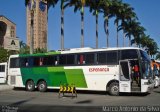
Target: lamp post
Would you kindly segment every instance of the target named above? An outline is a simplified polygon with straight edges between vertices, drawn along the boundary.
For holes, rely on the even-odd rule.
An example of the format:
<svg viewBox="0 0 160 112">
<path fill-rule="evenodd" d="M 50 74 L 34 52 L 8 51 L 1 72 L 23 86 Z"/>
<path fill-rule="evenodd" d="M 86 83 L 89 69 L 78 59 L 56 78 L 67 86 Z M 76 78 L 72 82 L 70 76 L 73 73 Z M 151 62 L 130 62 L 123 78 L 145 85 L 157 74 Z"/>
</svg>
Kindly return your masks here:
<svg viewBox="0 0 160 112">
<path fill-rule="evenodd" d="M 36 5 L 36 2 L 34 0 L 30 0 L 29 7 L 31 18 L 31 26 L 30 35 L 31 33 L 30 38 L 30 54 L 33 54 L 34 44 L 34 13 Z"/>
</svg>

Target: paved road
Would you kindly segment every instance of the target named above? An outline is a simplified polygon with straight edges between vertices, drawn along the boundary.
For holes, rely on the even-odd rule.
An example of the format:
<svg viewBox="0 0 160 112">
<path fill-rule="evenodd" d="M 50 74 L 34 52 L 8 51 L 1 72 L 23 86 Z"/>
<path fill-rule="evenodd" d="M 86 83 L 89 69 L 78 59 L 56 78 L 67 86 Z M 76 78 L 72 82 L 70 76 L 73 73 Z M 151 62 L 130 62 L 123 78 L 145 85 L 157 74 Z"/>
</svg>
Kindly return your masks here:
<svg viewBox="0 0 160 112">
<path fill-rule="evenodd" d="M 29 112 L 33 111 L 40 112 L 53 112 L 51 111 L 58 112 L 84 112 L 82 111 L 89 112 L 87 111 L 93 112 L 114 111 L 122 106 L 121 111 L 126 111 L 124 110 L 126 106 L 131 106 L 131 107 L 127 109 L 140 109 L 139 105 L 140 106 L 143 106 L 143 110 L 146 109 L 144 110 L 150 111 L 150 110 L 159 112 L 160 110 L 160 87 L 156 89 L 150 94 L 145 95 L 137 94 L 124 94 L 120 96 L 111 96 L 109 95 L 104 92 L 98 92 L 98 94 L 95 92 L 86 92 L 78 91 L 78 96 L 77 98 L 73 97 L 73 98 L 68 94 L 64 97 L 58 98 L 58 91 L 54 90 L 49 91 L 45 93 L 41 93 L 37 91 L 33 92 L 28 92 L 23 89 L 0 91 L 0 103 L 1 107 L 0 108 L 0 112 Z M 153 106 L 159 106 L 157 107 L 151 107 Z M 110 106 L 114 106 L 115 107 L 110 107 Z M 131 108 L 134 107 L 136 108 Z"/>
</svg>

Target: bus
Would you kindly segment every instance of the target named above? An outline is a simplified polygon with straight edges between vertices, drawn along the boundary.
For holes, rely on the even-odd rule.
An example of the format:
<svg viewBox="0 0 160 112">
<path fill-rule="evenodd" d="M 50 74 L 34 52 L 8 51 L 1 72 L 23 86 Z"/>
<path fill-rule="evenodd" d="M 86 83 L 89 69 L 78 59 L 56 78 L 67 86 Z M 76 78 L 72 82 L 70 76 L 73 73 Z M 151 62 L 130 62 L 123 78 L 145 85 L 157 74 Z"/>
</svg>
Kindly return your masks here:
<svg viewBox="0 0 160 112">
<path fill-rule="evenodd" d="M 34 91 L 36 87 L 40 92 L 44 92 L 48 89 L 59 89 L 60 85 L 63 84 L 71 85 L 74 84 L 77 90 L 105 91 L 107 91 L 112 95 L 118 95 L 122 92 L 126 92 L 130 93 L 133 92 L 144 93 L 149 92 L 153 89 L 154 85 L 153 79 L 153 75 L 151 71 L 151 61 L 149 57 L 145 51 L 139 48 L 131 47 L 124 47 L 122 48 L 103 48 L 99 49 L 87 48 L 75 48 L 62 51 L 48 52 L 49 53 L 31 54 L 33 55 L 27 54 L 11 55 L 9 59 L 8 72 L 8 84 L 17 87 L 25 87 L 29 91 Z M 135 74 L 132 69 L 134 65 L 138 65 L 139 69 L 138 73 L 139 77 L 135 77 Z"/>
<path fill-rule="evenodd" d="M 3 62 L 5 63 L 0 63 L 0 83 L 3 84 L 1 83 L 6 83 L 7 75 L 7 62 Z"/>
</svg>

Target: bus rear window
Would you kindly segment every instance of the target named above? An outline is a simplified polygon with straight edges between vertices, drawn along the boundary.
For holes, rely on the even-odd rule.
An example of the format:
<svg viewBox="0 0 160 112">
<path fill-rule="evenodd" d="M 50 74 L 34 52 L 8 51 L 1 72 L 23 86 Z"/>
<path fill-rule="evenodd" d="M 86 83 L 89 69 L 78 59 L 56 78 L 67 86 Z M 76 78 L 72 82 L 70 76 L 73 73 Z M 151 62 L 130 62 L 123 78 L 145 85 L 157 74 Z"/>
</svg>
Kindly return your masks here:
<svg viewBox="0 0 160 112">
<path fill-rule="evenodd" d="M 10 61 L 10 68 L 18 68 L 20 64 L 20 59 L 18 58 L 11 58 Z"/>
<path fill-rule="evenodd" d="M 0 65 L 0 72 L 5 72 L 5 65 Z"/>
</svg>

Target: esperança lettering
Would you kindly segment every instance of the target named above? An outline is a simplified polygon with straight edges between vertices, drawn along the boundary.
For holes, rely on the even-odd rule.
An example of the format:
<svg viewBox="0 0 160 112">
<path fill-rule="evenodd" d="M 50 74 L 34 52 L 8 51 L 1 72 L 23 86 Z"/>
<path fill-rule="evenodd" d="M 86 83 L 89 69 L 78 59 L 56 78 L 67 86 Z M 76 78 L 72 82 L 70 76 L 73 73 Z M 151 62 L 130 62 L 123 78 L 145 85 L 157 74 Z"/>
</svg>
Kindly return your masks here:
<svg viewBox="0 0 160 112">
<path fill-rule="evenodd" d="M 89 68 L 89 72 L 108 72 L 109 70 L 109 68 Z"/>
</svg>

